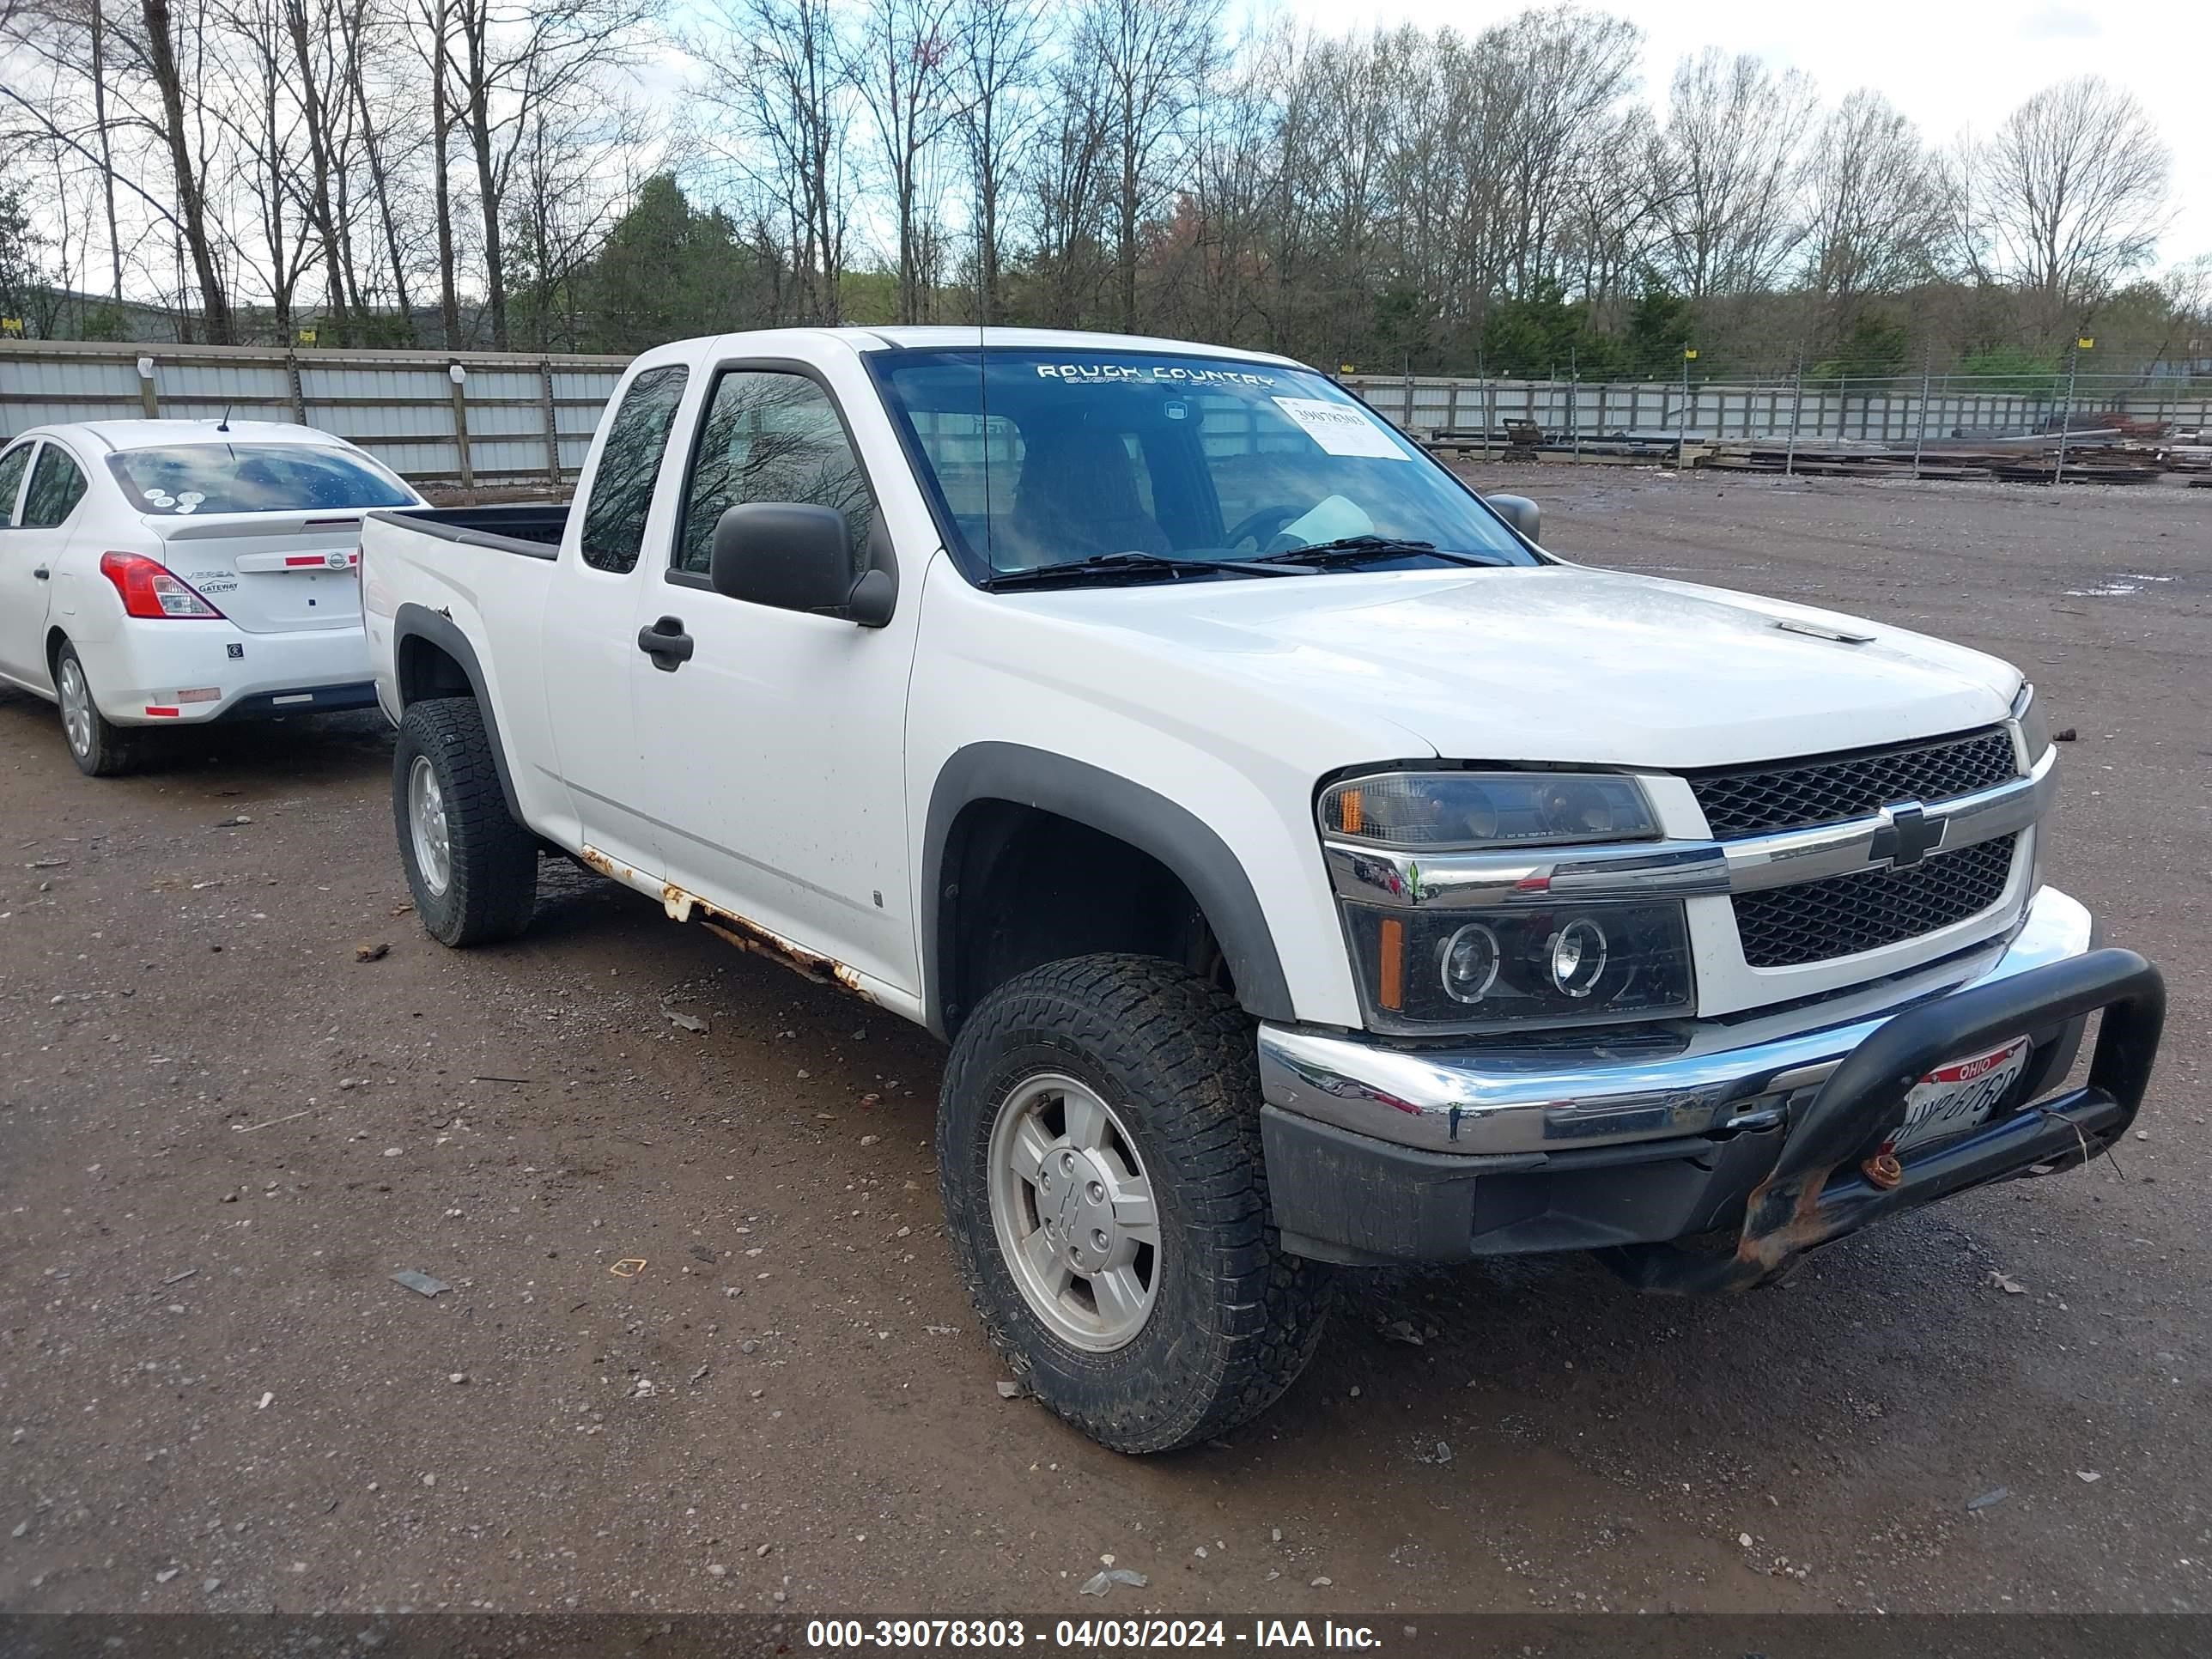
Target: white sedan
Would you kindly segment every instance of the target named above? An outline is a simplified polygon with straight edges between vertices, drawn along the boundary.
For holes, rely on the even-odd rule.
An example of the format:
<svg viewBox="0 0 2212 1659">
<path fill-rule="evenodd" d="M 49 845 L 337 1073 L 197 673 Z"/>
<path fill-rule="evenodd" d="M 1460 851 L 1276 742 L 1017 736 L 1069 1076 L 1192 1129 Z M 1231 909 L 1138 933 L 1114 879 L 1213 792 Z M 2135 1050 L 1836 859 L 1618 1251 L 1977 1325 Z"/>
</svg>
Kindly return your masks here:
<svg viewBox="0 0 2212 1659">
<path fill-rule="evenodd" d="M 32 428 L 0 450 L 0 679 L 58 703 L 70 752 L 85 774 L 106 776 L 126 769 L 144 729 L 222 720 L 368 707 L 375 701 L 358 595 L 359 531 L 365 509 L 421 505 L 414 489 L 356 447 L 308 427 L 268 422 L 152 420 L 83 422 Z"/>
</svg>

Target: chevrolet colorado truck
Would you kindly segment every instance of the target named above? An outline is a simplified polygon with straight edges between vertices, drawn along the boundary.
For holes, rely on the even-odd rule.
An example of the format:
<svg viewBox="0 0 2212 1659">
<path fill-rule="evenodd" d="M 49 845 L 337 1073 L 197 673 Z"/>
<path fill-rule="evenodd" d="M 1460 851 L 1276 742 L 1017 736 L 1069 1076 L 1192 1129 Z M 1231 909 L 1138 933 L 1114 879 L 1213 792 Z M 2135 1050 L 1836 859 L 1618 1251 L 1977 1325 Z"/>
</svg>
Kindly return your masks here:
<svg viewBox="0 0 2212 1659">
<path fill-rule="evenodd" d="M 2042 878 L 2056 752 L 2034 692 L 2011 665 L 1966 648 L 1801 605 L 1579 566 L 1544 551 L 1533 502 L 1477 494 L 1321 374 L 1282 358 L 1159 340 L 1003 330 L 901 328 L 752 332 L 665 345 L 634 361 L 599 428 L 573 507 L 377 511 L 362 526 L 362 596 L 380 703 L 398 728 L 393 778 L 398 846 L 423 926 L 453 947 L 510 938 L 530 921 L 541 857 L 565 854 L 755 951 L 925 1024 L 950 1043 L 935 1132 L 946 1231 L 989 1336 L 1044 1403 L 1110 1448 L 1148 1453 L 1215 1437 L 1267 1407 L 1308 1364 L 1346 1268 L 1590 1249 L 1649 1291 L 1741 1291 L 1875 1219 L 1984 1182 L 2068 1170 L 2116 1143 L 2141 1108 L 2164 1016 L 2160 975 Z M 2069 1084 L 2091 1015 L 2099 1033 L 2082 1081 Z"/>
</svg>

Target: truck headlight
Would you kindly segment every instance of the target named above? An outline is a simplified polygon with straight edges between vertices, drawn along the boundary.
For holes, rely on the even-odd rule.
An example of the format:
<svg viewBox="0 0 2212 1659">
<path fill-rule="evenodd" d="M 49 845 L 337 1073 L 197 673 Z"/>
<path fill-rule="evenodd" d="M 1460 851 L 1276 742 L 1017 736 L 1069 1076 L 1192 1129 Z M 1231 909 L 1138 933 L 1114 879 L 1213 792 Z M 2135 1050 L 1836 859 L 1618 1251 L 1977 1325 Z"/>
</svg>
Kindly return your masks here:
<svg viewBox="0 0 2212 1659">
<path fill-rule="evenodd" d="M 1325 843 L 1382 873 L 1379 879 L 1338 889 L 1369 1030 L 1408 1036 L 1600 1024 L 1693 1012 L 1694 982 L 1685 909 L 1680 900 L 1552 902 L 1540 882 L 1516 884 L 1515 874 L 1556 857 L 1541 850 L 1659 840 L 1660 825 L 1639 782 L 1632 776 L 1586 772 L 1401 769 L 1344 777 L 1322 791 L 1316 809 Z M 1428 902 L 1441 875 L 1480 868 L 1504 890 L 1499 902 Z M 1386 893 L 1402 902 L 1370 902 Z"/>
<path fill-rule="evenodd" d="M 1626 776 L 1565 772 L 1401 771 L 1370 774 L 1339 781 L 1322 793 L 1318 810 L 1321 830 L 1328 840 L 1425 853 L 1556 844 L 1588 844 L 1657 837 L 1658 826 L 1639 785 Z"/>
<path fill-rule="evenodd" d="M 1694 981 L 1685 912 L 1680 902 L 1490 909 L 1475 917 L 1465 910 L 1399 909 L 1347 902 L 1342 906 L 1371 1029 L 1403 1034 L 1588 1024 L 1688 1014 L 1694 1009 Z"/>
<path fill-rule="evenodd" d="M 2039 707 L 2033 684 L 2024 684 L 2013 707 L 2013 718 L 2019 726 L 2027 766 L 2032 769 L 2051 746 L 2052 740 L 2046 717 Z"/>
</svg>

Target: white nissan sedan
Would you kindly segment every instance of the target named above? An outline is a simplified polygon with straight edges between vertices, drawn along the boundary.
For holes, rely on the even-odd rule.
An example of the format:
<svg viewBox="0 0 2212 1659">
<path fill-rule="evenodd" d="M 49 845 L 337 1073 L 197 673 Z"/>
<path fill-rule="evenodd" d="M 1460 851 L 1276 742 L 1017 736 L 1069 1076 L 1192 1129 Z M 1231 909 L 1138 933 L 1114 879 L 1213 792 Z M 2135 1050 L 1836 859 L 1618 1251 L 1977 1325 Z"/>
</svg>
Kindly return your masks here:
<svg viewBox="0 0 2212 1659">
<path fill-rule="evenodd" d="M 146 729 L 223 720 L 368 707 L 375 702 L 358 592 L 359 530 L 365 509 L 422 505 L 413 489 L 352 444 L 307 427 L 270 422 L 149 420 L 83 422 L 32 428 L 0 450 L 0 679 L 58 702 L 71 755 L 88 775 L 108 775 L 126 769 Z"/>
</svg>

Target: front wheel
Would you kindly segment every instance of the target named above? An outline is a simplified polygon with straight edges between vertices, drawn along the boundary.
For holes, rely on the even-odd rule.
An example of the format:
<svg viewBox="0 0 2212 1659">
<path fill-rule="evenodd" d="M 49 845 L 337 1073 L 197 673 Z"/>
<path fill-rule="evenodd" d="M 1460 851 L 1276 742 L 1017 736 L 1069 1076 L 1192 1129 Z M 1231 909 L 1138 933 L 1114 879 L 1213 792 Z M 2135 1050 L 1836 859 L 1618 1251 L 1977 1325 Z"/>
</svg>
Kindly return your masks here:
<svg viewBox="0 0 2212 1659">
<path fill-rule="evenodd" d="M 1251 1023 L 1229 997 L 1173 963 L 1144 956 L 1097 955 L 1046 964 L 992 991 L 962 1029 L 945 1070 L 937 1134 L 941 1189 L 959 1267 L 992 1340 L 1046 1405 L 1110 1449 L 1135 1454 L 1172 1449 L 1222 1434 L 1270 1406 L 1301 1374 L 1319 1344 L 1329 1297 L 1328 1269 L 1283 1252 L 1269 1214 L 1258 1120 L 1259 1094 Z"/>
<path fill-rule="evenodd" d="M 512 938 L 523 931 L 531 918 L 536 896 L 538 848 L 529 831 L 508 811 L 488 730 L 477 703 L 467 697 L 417 701 L 404 711 L 394 750 L 393 810 L 401 857 L 419 919 L 430 935 L 450 946 L 463 947 Z"/>
</svg>

